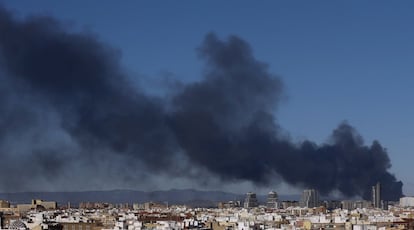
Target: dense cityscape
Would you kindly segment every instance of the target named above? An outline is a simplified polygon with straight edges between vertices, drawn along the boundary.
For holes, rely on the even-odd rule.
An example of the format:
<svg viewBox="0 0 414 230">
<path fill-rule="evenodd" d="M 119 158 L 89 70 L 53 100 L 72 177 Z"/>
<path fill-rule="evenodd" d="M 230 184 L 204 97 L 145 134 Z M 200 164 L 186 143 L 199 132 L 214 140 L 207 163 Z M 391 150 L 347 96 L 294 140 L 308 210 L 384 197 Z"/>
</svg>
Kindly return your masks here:
<svg viewBox="0 0 414 230">
<path fill-rule="evenodd" d="M 280 200 L 276 191 L 269 191 L 266 201 L 260 203 L 255 193 L 251 192 L 247 193 L 244 200 L 234 200 L 218 202 L 216 207 L 202 207 L 179 205 L 150 201 L 143 203 L 128 203 L 116 204 L 101 202 L 82 202 L 78 204 L 59 204 L 54 201 L 46 201 L 34 198 L 29 204 L 12 204 L 6 200 L 0 200 L 1 229 L 26 230 L 99 230 L 103 229 L 122 230 L 139 230 L 144 229 L 167 230 L 194 229 L 217 230 L 284 229 L 288 230 L 305 229 L 338 229 L 363 230 L 414 229 L 414 197 L 401 197 L 399 201 L 386 201 L 381 198 L 381 184 L 377 183 L 372 188 L 371 200 L 322 200 L 318 191 L 314 189 L 308 189 L 304 190 L 299 201 L 293 200 Z"/>
</svg>

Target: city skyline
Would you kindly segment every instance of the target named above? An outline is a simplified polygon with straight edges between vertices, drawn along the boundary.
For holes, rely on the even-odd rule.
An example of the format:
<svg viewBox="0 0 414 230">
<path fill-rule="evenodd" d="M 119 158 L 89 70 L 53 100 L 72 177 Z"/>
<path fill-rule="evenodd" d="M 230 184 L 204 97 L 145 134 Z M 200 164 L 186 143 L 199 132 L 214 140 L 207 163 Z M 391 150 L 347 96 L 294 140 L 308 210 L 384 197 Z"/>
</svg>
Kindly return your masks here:
<svg viewBox="0 0 414 230">
<path fill-rule="evenodd" d="M 202 46 L 205 35 L 213 31 L 219 43 L 227 44 L 229 37 L 233 35 L 248 44 L 258 61 L 266 63 L 270 74 L 280 76 L 284 89 L 275 101 L 279 101 L 274 112 L 277 123 L 295 144 L 308 139 L 322 145 L 327 142 L 332 131 L 345 120 L 361 134 L 365 145 L 370 146 L 373 140 L 378 140 L 386 150 L 393 166 L 388 170 L 404 183 L 404 193 L 411 196 L 414 192 L 414 179 L 410 173 L 410 160 L 414 160 L 410 152 L 413 147 L 409 138 L 412 134 L 412 125 L 409 118 L 413 111 L 408 104 L 413 97 L 411 91 L 413 70 L 411 65 L 414 33 L 408 29 L 413 3 L 395 3 L 373 2 L 327 3 L 321 4 L 305 3 L 301 5 L 290 3 L 265 3 L 256 5 L 258 9 L 247 9 L 248 4 L 233 2 L 222 4 L 216 2 L 195 4 L 188 2 L 182 7 L 169 3 L 126 3 L 113 8 L 109 2 L 71 3 L 57 4 L 52 1 L 42 1 L 34 3 L 19 1 L 12 2 L 0 1 L 5 8 L 12 11 L 18 17 L 25 17 L 31 14 L 52 16 L 63 22 L 69 31 L 90 33 L 104 44 L 119 50 L 120 64 L 133 83 L 142 86 L 153 95 L 164 95 L 170 85 L 195 82 L 201 79 L 205 68 L 194 50 Z M 203 188 L 203 183 L 195 183 L 191 180 L 172 179 L 162 175 L 148 179 L 153 182 L 139 182 L 138 188 L 147 186 L 152 190 L 160 185 L 171 189 L 173 185 Z M 208 182 L 205 188 L 231 189 L 238 186 L 249 191 L 258 187 L 236 177 L 236 182 L 231 180 L 228 188 L 219 181 Z M 271 188 L 293 191 L 301 190 L 302 186 L 288 186 L 278 178 L 273 184 L 264 186 L 264 190 Z M 119 181 L 109 175 L 108 181 L 112 181 L 108 188 L 137 188 Z M 103 179 L 98 182 L 85 182 L 77 187 L 90 186 L 94 188 L 107 189 Z M 131 175 L 126 174 L 122 180 L 138 180 L 142 177 L 127 178 Z M 206 17 L 210 12 L 215 12 L 217 17 Z M 228 13 L 234 7 L 241 11 Z M 41 180 L 37 183 L 49 184 Z M 57 187 L 64 186 L 62 181 Z M 113 169 L 115 175 L 119 169 Z"/>
</svg>

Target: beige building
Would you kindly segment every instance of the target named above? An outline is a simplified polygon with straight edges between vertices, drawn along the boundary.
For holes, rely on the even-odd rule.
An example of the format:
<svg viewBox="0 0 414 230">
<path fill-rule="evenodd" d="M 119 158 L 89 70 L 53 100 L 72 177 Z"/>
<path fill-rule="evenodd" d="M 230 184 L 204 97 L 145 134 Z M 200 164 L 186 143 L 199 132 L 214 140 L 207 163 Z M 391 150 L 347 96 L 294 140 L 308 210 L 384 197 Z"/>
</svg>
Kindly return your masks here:
<svg viewBox="0 0 414 230">
<path fill-rule="evenodd" d="M 18 212 L 26 212 L 30 210 L 37 209 L 53 210 L 57 208 L 57 202 L 51 201 L 44 201 L 39 199 L 36 199 L 32 200 L 31 204 L 17 204 L 17 206 L 16 207 Z"/>
<path fill-rule="evenodd" d="M 0 208 L 10 208 L 10 203 L 9 202 L 4 200 L 0 200 Z"/>
</svg>

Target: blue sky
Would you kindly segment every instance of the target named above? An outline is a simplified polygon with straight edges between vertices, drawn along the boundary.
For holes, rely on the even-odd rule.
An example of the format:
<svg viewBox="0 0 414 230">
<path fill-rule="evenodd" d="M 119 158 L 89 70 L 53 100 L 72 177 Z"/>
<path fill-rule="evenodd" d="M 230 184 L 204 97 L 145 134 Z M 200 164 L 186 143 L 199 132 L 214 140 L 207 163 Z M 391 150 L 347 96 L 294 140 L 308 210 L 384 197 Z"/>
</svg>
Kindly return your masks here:
<svg viewBox="0 0 414 230">
<path fill-rule="evenodd" d="M 411 170 L 414 160 L 413 148 L 414 126 L 412 120 L 414 109 L 411 105 L 414 98 L 414 31 L 412 27 L 414 20 L 414 1 L 263 1 L 258 2 L 236 1 L 126 1 L 119 2 L 109 1 L 25 1 L 0 1 L 0 3 L 22 16 L 33 14 L 51 15 L 62 20 L 75 30 L 87 30 L 95 34 L 103 41 L 120 50 L 123 64 L 129 71 L 150 78 L 169 73 L 182 81 L 193 81 L 200 78 L 203 66 L 196 54 L 196 50 L 206 33 L 214 31 L 222 38 L 232 34 L 237 35 L 249 42 L 257 59 L 268 63 L 271 71 L 281 77 L 285 83 L 286 99 L 276 112 L 278 120 L 294 139 L 301 140 L 307 138 L 322 144 L 341 121 L 346 120 L 357 128 L 367 142 L 377 139 L 387 148 L 393 165 L 391 171 L 404 182 L 404 193 L 414 195 L 414 175 Z"/>
</svg>

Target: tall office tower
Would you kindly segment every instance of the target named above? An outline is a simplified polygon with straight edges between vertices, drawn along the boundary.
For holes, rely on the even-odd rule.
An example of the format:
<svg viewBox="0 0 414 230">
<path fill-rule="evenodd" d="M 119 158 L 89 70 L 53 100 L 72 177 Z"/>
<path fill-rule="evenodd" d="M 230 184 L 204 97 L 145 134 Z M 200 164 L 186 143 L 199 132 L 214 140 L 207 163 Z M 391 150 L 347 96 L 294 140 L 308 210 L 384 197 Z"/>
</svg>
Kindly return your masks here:
<svg viewBox="0 0 414 230">
<path fill-rule="evenodd" d="M 381 208 L 381 184 L 378 182 L 376 185 L 372 186 L 372 201 L 373 207 L 377 208 Z"/>
<path fill-rule="evenodd" d="M 246 194 L 246 196 L 244 204 L 244 208 L 248 208 L 257 207 L 258 205 L 258 201 L 255 193 L 250 192 Z"/>
<path fill-rule="evenodd" d="M 306 189 L 308 190 L 304 190 L 301 198 L 301 202 L 300 203 L 301 207 L 305 207 L 309 208 L 318 207 L 319 205 L 319 194 L 317 190 L 313 189 Z"/>
<path fill-rule="evenodd" d="M 269 208 L 273 209 L 278 208 L 278 195 L 275 191 L 271 191 L 268 193 L 267 202 L 267 208 Z"/>
</svg>

